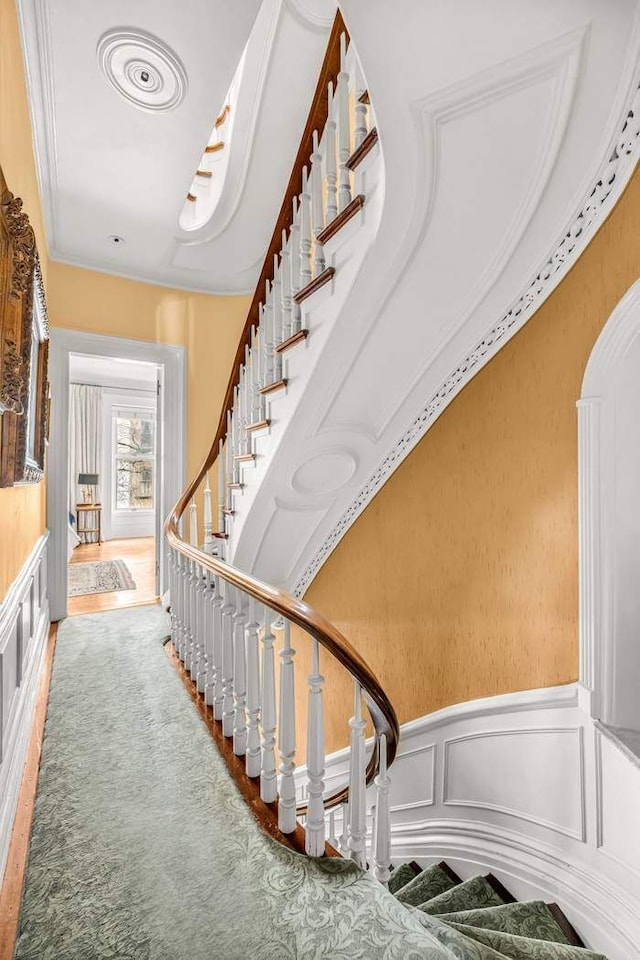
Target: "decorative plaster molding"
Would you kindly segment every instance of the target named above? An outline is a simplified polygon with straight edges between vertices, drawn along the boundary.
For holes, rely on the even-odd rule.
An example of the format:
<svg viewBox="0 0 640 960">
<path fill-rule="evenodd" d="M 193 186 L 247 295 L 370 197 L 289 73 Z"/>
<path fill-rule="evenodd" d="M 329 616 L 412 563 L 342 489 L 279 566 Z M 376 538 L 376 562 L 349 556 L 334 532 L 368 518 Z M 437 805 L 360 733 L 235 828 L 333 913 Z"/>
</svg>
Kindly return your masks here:
<svg viewBox="0 0 640 960">
<path fill-rule="evenodd" d="M 188 87 L 186 70 L 179 58 L 171 48 L 160 39 L 147 32 L 133 28 L 118 28 L 108 31 L 100 38 L 96 51 L 100 67 L 106 79 L 125 100 L 143 111 L 155 112 L 167 112 L 179 106 L 186 94 Z"/>
<path fill-rule="evenodd" d="M 296 597 L 302 596 L 322 565 L 345 533 L 397 467 L 415 446 L 451 401 L 512 335 L 519 330 L 552 291 L 583 251 L 611 210 L 629 179 L 638 161 L 640 141 L 640 89 L 636 81 L 631 102 L 625 113 L 623 123 L 608 156 L 585 199 L 549 255 L 523 292 L 503 316 L 456 366 L 418 414 L 364 485 L 317 550 L 297 581 L 293 592 Z"/>
</svg>

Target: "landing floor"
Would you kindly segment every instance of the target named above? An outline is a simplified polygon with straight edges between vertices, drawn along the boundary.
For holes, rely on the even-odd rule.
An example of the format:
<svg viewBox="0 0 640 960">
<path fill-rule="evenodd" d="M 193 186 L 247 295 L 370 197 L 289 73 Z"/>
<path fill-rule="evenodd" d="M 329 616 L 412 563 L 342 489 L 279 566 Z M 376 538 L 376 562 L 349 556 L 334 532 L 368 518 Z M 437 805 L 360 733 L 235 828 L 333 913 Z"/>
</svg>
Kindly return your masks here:
<svg viewBox="0 0 640 960">
<path fill-rule="evenodd" d="M 97 612 L 156 601 L 155 560 L 155 537 L 139 538 L 107 540 L 101 544 L 90 543 L 77 546 L 73 552 L 71 563 L 119 559 L 124 560 L 136 584 L 136 590 L 117 591 L 109 593 L 95 594 L 68 598 L 68 616 Z"/>
</svg>

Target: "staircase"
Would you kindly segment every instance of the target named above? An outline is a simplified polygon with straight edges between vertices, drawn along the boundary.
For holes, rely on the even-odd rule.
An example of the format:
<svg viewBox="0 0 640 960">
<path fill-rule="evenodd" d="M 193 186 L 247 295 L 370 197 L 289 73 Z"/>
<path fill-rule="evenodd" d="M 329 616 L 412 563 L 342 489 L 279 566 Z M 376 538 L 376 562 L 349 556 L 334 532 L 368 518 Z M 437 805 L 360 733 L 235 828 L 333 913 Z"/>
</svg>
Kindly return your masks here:
<svg viewBox="0 0 640 960">
<path fill-rule="evenodd" d="M 372 874 L 455 956 L 479 960 L 563 958 L 593 958 L 557 906 L 537 901 L 518 903 L 491 874 L 462 881 L 444 862 L 422 870 L 414 862 L 391 869 L 390 771 L 398 748 L 399 726 L 395 711 L 377 677 L 345 637 L 322 615 L 286 591 L 245 572 L 236 565 L 235 546 L 257 488 L 272 465 L 282 424 L 270 415 L 272 400 L 304 386 L 302 375 L 290 385 L 283 359 L 313 334 L 304 306 L 323 288 L 341 283 L 341 273 L 325 257 L 325 248 L 362 210 L 368 198 L 354 190 L 354 172 L 379 142 L 363 75 L 338 13 L 310 115 L 234 363 L 218 427 L 208 457 L 168 519 L 165 530 L 170 553 L 171 656 L 240 791 L 263 831 L 285 846 L 314 858 L 347 858 Z M 351 684 L 354 709 L 345 732 L 349 742 L 348 777 L 329 792 L 325 782 L 324 674 L 329 664 L 332 678 L 338 668 Z M 295 721 L 305 695 L 307 722 L 304 736 Z M 296 667 L 300 658 L 309 665 L 305 678 Z"/>
<path fill-rule="evenodd" d="M 513 960 L 602 960 L 601 956 L 585 949 L 581 940 L 558 906 L 540 901 L 518 902 L 492 874 L 474 876 L 464 881 L 444 862 L 422 869 L 414 862 L 400 865 L 392 871 L 388 884 L 389 891 L 415 915 L 422 914 L 421 920 L 434 936 L 456 956 L 481 960 L 499 960 L 504 957 Z"/>
</svg>

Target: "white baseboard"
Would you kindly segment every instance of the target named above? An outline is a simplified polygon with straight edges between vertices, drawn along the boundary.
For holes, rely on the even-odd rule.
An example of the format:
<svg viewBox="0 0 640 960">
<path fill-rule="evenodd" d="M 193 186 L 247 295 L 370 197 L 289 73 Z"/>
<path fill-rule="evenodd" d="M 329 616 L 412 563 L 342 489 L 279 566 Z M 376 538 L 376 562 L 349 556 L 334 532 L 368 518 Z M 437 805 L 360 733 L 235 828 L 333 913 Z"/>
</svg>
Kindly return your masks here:
<svg viewBox="0 0 640 960">
<path fill-rule="evenodd" d="M 610 737 L 606 737 L 581 706 L 584 700 L 577 683 L 462 703 L 403 725 L 399 753 L 391 771 L 392 855 L 394 862 L 415 859 L 424 865 L 444 859 L 464 878 L 489 869 L 520 899 L 539 898 L 559 903 L 588 946 L 614 960 L 636 960 L 640 953 L 640 768 Z M 326 758 L 326 789 L 333 789 L 347 780 L 347 751 L 341 751 Z M 335 813 L 336 834 L 341 833 L 341 813 Z M 372 792 L 368 797 L 368 811 L 375 800 Z"/>
<path fill-rule="evenodd" d="M 40 682 L 49 628 L 49 611 L 47 587 L 47 548 L 48 532 L 40 538 L 0 607 L 0 879 L 4 873 L 32 725 L 35 704 Z"/>
</svg>

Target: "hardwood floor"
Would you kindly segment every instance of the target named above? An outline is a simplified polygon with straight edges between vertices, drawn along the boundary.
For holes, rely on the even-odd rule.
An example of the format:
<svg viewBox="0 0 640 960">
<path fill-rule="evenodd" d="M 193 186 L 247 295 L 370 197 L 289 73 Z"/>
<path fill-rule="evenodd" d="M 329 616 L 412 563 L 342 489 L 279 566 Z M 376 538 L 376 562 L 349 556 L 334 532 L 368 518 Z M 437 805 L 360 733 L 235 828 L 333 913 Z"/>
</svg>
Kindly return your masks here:
<svg viewBox="0 0 640 960">
<path fill-rule="evenodd" d="M 149 603 L 156 600 L 155 567 L 155 537 L 111 540 L 98 544 L 80 544 L 73 552 L 71 563 L 116 559 L 124 560 L 136 584 L 136 590 L 117 591 L 110 593 L 94 594 L 69 598 L 68 605 L 68 615 L 72 616 Z"/>
<path fill-rule="evenodd" d="M 0 893 L 0 960 L 12 960 L 17 932 L 34 807 L 52 667 L 58 625 L 52 623 L 48 639 L 43 672 L 35 709 L 32 728 L 7 860 Z"/>
</svg>

